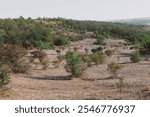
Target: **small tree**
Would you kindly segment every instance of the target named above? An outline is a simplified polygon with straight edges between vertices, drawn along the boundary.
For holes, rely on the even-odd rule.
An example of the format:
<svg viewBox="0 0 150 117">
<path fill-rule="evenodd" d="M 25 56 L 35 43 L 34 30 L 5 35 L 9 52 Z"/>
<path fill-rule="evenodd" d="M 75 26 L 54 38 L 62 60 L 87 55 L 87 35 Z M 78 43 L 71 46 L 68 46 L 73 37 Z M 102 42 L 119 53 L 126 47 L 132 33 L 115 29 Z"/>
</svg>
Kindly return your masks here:
<svg viewBox="0 0 150 117">
<path fill-rule="evenodd" d="M 80 58 L 76 52 L 72 51 L 68 51 L 65 57 L 66 57 L 66 59 L 67 65 L 65 67 L 66 71 L 71 73 L 73 77 L 74 76 L 75 77 L 79 77 L 81 74 L 82 76 L 83 70 L 81 66 L 80 61 L 81 61 Z"/>
</svg>

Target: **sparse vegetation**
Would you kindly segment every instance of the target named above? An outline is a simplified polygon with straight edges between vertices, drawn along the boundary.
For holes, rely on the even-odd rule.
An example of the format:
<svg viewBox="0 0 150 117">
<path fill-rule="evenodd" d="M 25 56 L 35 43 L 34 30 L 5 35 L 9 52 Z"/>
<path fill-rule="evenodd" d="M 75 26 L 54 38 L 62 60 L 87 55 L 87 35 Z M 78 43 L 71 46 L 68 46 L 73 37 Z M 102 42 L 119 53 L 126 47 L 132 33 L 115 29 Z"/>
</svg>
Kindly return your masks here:
<svg viewBox="0 0 150 117">
<path fill-rule="evenodd" d="M 102 64 L 105 60 L 105 54 L 101 52 L 102 53 L 94 53 L 90 55 L 91 62 L 93 62 L 97 65 Z"/>
<path fill-rule="evenodd" d="M 81 65 L 81 61 L 80 58 L 77 53 L 72 51 L 68 51 L 66 55 L 66 59 L 67 65 L 65 67 L 66 71 L 71 73 L 73 75 L 71 76 L 77 77 L 81 76 L 83 72 L 83 69 Z"/>
<path fill-rule="evenodd" d="M 43 67 L 43 69 L 47 69 L 48 65 L 49 65 L 49 61 L 47 55 L 47 53 L 41 50 L 34 50 L 36 51 L 32 51 L 31 54 L 34 56 L 31 57 L 32 63 L 36 64 L 38 63 L 34 63 L 34 60 L 32 60 L 36 58 L 39 59 L 40 63 Z"/>
<path fill-rule="evenodd" d="M 8 67 L 9 66 L 7 66 L 2 63 L 0 63 L 0 88 L 1 88 L 10 83 L 10 71 Z"/>
<path fill-rule="evenodd" d="M 131 61 L 135 63 L 135 62 L 139 62 L 141 58 L 139 51 L 137 51 L 133 53 L 131 57 Z"/>
<path fill-rule="evenodd" d="M 110 71 L 111 74 L 112 72 L 112 78 L 116 79 L 119 78 L 118 73 L 124 66 L 125 65 L 115 63 L 111 63 L 107 65 L 108 69 L 106 70 Z"/>
<path fill-rule="evenodd" d="M 44 58 L 40 61 L 42 66 L 43 66 L 43 69 L 46 70 L 47 69 L 49 65 L 49 61 L 47 57 Z"/>
<path fill-rule="evenodd" d="M 25 73 L 28 69 L 28 66 L 26 61 L 25 56 L 27 53 L 27 51 L 22 47 L 18 45 L 5 45 L 4 47 L 0 48 L 0 60 L 5 64 L 9 66 L 13 72 L 21 73 Z"/>
<path fill-rule="evenodd" d="M 105 37 L 102 35 L 98 35 L 97 38 L 97 44 L 102 45 L 104 45 L 105 44 L 104 39 L 105 41 Z"/>
<path fill-rule="evenodd" d="M 150 98 L 149 94 L 150 89 L 139 89 L 142 87 L 134 87 L 138 90 L 132 93 L 132 87 L 130 87 L 134 82 L 137 83 L 138 77 L 142 78 L 141 82 L 145 81 L 146 82 L 150 80 L 146 77 L 149 77 L 150 32 L 147 28 L 145 31 L 145 26 L 138 26 L 115 23 L 92 21 L 81 21 L 59 18 L 49 19 L 51 18 L 26 19 L 22 17 L 14 19 L 0 19 L 0 68 L 0 88 L 9 86 L 10 81 L 10 74 L 12 77 L 12 84 L 17 86 L 12 87 L 15 92 L 17 99 L 20 95 L 23 98 L 30 98 L 30 95 L 24 96 L 25 92 L 22 92 L 22 88 L 30 86 L 33 78 L 36 79 L 32 85 L 33 90 L 27 88 L 26 91 L 33 93 L 35 98 L 64 98 L 73 99 L 73 98 L 88 99 L 91 94 L 93 99 L 127 99 L 131 98 L 132 100 L 137 94 L 139 99 L 145 98 L 146 94 L 146 100 Z M 73 77 L 80 77 L 83 79 L 72 79 L 72 81 L 58 82 L 50 80 L 70 80 L 70 76 L 68 73 Z M 56 95 L 50 96 L 51 92 L 47 94 L 47 89 L 56 90 Z M 131 57 L 131 62 L 138 62 L 142 56 L 141 64 L 131 64 L 129 58 Z M 20 74 L 15 73 L 25 73 L 27 70 L 31 70 L 28 75 Z M 64 95 L 73 89 L 73 95 Z M 95 81 L 95 83 L 81 81 L 84 80 Z M 114 84 L 119 91 L 119 92 L 115 89 L 111 88 Z M 112 96 L 102 95 L 108 93 L 113 95 Z M 37 94 L 31 91 L 38 91 L 41 92 Z M 39 84 L 39 78 L 42 82 L 41 85 L 36 85 Z M 121 72 L 125 64 L 126 69 Z M 111 74 L 110 78 L 106 68 Z M 128 92 L 123 92 L 123 89 L 128 90 Z M 84 93 L 86 88 L 89 92 Z M 45 95 L 38 97 L 41 93 Z M 149 86 L 149 84 L 144 83 L 144 85 Z M 63 64 L 65 68 L 59 65 Z M 100 88 L 105 90 L 96 90 Z M 30 79 L 25 78 L 30 76 Z M 55 67 L 53 70 L 53 64 Z M 44 69 L 38 69 L 42 67 Z M 47 79 L 44 81 L 41 79 Z M 58 90 L 59 95 L 57 95 Z M 116 62 L 111 63 L 112 61 Z"/>
<path fill-rule="evenodd" d="M 106 50 L 105 53 L 107 56 L 111 57 L 113 53 L 113 51 L 111 50 Z"/>
<path fill-rule="evenodd" d="M 68 44 L 68 39 L 67 39 L 63 36 L 56 36 L 53 40 L 53 44 L 56 46 L 63 46 L 67 44 Z"/>
</svg>

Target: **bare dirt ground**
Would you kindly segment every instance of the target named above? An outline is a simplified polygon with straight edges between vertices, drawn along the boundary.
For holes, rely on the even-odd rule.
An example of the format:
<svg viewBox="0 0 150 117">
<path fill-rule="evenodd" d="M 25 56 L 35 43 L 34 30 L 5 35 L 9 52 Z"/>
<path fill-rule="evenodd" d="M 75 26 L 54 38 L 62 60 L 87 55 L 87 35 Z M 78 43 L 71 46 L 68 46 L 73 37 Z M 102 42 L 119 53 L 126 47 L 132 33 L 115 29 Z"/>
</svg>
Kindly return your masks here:
<svg viewBox="0 0 150 117">
<path fill-rule="evenodd" d="M 36 68 L 32 64 L 27 74 L 12 74 L 12 82 L 11 89 L 4 92 L 0 94 L 0 99 L 47 99 L 45 100 L 54 99 L 110 99 L 150 99 L 150 89 L 146 88 L 150 86 L 150 61 L 141 61 L 138 63 L 132 63 L 127 55 L 131 53 L 136 50 L 124 49 L 120 46 L 116 46 L 121 42 L 125 42 L 122 40 L 107 40 L 107 49 L 114 49 L 115 53 L 111 57 L 107 57 L 107 58 L 104 64 L 96 66 L 97 65 L 92 65 L 92 67 L 88 67 L 85 71 L 82 77 L 84 79 L 78 78 L 74 78 L 70 80 L 70 76 L 64 69 L 63 63 L 58 67 L 60 68 L 56 68 L 50 63 L 57 57 L 57 53 L 53 50 L 46 50 L 49 56 L 50 65 L 48 69 L 46 70 L 41 69 L 41 65 Z M 124 78 L 124 84 L 121 88 L 117 86 L 118 82 L 118 79 L 110 79 L 111 74 L 107 71 L 107 64 L 112 62 L 123 63 L 125 66 L 118 75 Z M 87 48 L 89 49 L 98 47 L 98 45 L 93 45 L 96 39 L 87 39 L 76 42 L 72 42 L 70 47 L 77 47 L 79 48 L 78 52 L 84 54 L 84 49 Z M 64 54 L 69 49 L 66 49 L 60 54 Z M 120 57 L 118 62 L 118 56 Z M 87 79 L 89 80 L 82 80 Z"/>
</svg>

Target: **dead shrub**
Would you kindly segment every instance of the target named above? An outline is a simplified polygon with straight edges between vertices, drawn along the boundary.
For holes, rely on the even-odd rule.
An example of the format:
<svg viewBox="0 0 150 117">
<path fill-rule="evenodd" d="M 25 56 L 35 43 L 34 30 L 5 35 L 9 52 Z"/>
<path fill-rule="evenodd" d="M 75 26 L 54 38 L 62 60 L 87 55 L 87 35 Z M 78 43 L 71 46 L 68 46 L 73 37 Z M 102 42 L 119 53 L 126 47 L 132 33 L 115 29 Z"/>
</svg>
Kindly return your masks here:
<svg viewBox="0 0 150 117">
<path fill-rule="evenodd" d="M 42 60 L 41 62 L 41 66 L 42 65 L 44 70 L 46 70 L 47 69 L 49 65 L 49 61 L 47 60 Z"/>
<path fill-rule="evenodd" d="M 120 70 L 123 70 L 121 69 L 125 66 L 124 65 L 116 63 L 111 63 L 107 65 L 108 69 L 106 69 L 112 73 L 112 76 L 111 77 L 115 79 L 119 79 L 119 82 L 115 84 L 116 88 L 118 88 L 119 92 L 121 93 L 122 92 L 124 87 L 125 87 L 124 78 L 125 77 L 119 77 L 118 74 Z"/>
<path fill-rule="evenodd" d="M 91 67 L 92 66 L 91 55 L 80 55 L 80 56 L 82 63 L 86 63 L 88 67 Z"/>
<path fill-rule="evenodd" d="M 48 58 L 47 53 L 41 50 L 36 50 L 32 52 L 30 52 L 33 56 L 32 55 L 32 59 L 35 59 L 35 58 L 39 59 L 40 63 L 40 64 L 44 67 L 42 68 L 46 70 L 49 65 L 49 61 Z M 31 60 L 33 61 L 35 60 Z"/>
<path fill-rule="evenodd" d="M 112 73 L 112 77 L 115 79 L 119 78 L 118 73 L 124 66 L 124 65 L 116 63 L 111 63 L 107 65 L 108 69 L 106 69 Z"/>
</svg>

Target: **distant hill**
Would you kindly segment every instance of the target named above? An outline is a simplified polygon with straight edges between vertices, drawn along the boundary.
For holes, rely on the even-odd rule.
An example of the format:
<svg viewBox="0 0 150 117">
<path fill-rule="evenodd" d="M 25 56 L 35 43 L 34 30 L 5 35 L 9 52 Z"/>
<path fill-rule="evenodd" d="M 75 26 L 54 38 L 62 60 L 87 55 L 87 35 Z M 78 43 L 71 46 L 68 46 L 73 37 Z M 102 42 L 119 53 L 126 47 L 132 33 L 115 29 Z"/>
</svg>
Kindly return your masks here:
<svg viewBox="0 0 150 117">
<path fill-rule="evenodd" d="M 115 22 L 128 24 L 139 25 L 149 25 L 150 27 L 150 17 L 148 18 L 141 18 L 127 19 L 115 20 L 109 21 L 111 22 Z"/>
</svg>

